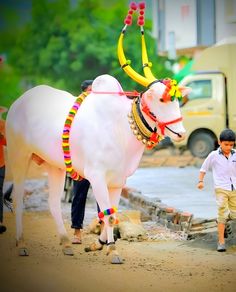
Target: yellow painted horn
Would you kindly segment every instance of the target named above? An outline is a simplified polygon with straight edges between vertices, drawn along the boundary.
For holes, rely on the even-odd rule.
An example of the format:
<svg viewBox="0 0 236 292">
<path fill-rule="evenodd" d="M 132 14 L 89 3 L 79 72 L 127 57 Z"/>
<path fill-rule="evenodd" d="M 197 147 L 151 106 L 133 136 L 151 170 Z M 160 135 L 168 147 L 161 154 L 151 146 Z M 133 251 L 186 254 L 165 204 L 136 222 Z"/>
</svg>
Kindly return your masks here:
<svg viewBox="0 0 236 292">
<path fill-rule="evenodd" d="M 152 74 L 150 67 L 153 65 L 148 61 L 148 58 L 146 46 L 145 40 L 144 33 L 145 32 L 141 31 L 142 35 L 141 36 L 142 52 L 142 57 L 143 69 L 145 77 L 149 80 L 149 84 L 150 83 L 154 81 L 158 79 Z"/>
<path fill-rule="evenodd" d="M 153 81 L 157 79 L 151 80 L 150 80 L 141 75 L 134 70 L 128 63 L 129 63 L 126 59 L 123 48 L 123 42 L 124 34 L 125 30 L 123 28 L 123 31 L 122 31 L 118 41 L 118 50 L 117 48 L 118 57 L 120 64 L 122 68 L 127 74 L 130 77 L 135 81 L 140 84 L 146 87 Z"/>
</svg>

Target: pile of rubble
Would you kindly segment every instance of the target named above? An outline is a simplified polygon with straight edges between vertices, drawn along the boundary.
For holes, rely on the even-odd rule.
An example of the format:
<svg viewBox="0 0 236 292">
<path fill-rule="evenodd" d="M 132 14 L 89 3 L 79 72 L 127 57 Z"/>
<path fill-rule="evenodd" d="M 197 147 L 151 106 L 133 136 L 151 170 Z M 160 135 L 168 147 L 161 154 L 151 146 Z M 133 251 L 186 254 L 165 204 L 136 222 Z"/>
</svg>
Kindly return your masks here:
<svg viewBox="0 0 236 292">
<path fill-rule="evenodd" d="M 142 195 L 142 193 L 134 189 L 124 188 L 122 192 L 122 203 L 127 205 L 134 209 L 141 211 L 141 220 L 144 222 L 150 220 L 159 224 L 170 230 L 180 234 L 184 237 L 191 239 L 203 234 L 211 232 L 215 232 L 217 227 L 216 218 L 208 219 L 194 218 L 193 214 L 188 212 L 184 212 L 171 206 L 162 203 L 160 199 L 153 200 Z"/>
</svg>

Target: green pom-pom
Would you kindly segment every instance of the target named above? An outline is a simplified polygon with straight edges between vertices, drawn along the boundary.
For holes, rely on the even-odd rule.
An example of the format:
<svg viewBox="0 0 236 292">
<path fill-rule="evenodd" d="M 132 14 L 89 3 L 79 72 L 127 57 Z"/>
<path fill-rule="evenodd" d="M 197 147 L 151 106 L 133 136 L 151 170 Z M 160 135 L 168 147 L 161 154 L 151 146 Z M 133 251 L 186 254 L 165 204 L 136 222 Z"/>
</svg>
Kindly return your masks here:
<svg viewBox="0 0 236 292">
<path fill-rule="evenodd" d="M 131 63 L 131 60 L 127 60 L 126 63 L 128 65 L 132 64 Z"/>
<path fill-rule="evenodd" d="M 148 67 L 152 68 L 150 67 L 152 67 L 152 62 L 148 62 Z"/>
</svg>

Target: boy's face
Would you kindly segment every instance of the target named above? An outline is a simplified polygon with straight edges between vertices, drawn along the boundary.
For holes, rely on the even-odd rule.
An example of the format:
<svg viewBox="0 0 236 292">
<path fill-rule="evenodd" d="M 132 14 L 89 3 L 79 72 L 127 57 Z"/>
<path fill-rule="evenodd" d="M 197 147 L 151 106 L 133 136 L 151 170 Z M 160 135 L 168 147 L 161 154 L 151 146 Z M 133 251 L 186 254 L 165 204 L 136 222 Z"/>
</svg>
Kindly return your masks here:
<svg viewBox="0 0 236 292">
<path fill-rule="evenodd" d="M 235 142 L 231 141 L 220 141 L 218 142 L 222 150 L 225 155 L 229 155 L 234 146 Z"/>
</svg>

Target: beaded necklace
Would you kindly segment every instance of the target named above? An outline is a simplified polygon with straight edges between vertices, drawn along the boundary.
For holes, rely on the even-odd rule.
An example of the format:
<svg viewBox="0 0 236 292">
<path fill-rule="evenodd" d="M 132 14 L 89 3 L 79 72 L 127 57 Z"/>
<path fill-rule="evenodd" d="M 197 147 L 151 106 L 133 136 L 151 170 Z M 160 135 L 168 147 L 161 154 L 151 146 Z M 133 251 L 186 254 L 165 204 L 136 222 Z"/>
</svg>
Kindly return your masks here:
<svg viewBox="0 0 236 292">
<path fill-rule="evenodd" d="M 62 137 L 62 147 L 64 155 L 64 162 L 66 167 L 66 171 L 70 176 L 73 180 L 82 180 L 83 178 L 73 169 L 71 157 L 70 152 L 70 145 L 69 141 L 70 137 L 70 132 L 73 121 L 76 114 L 81 104 L 85 98 L 89 93 L 87 92 L 82 92 L 77 98 L 69 112 L 69 113 L 65 121 Z"/>
</svg>

